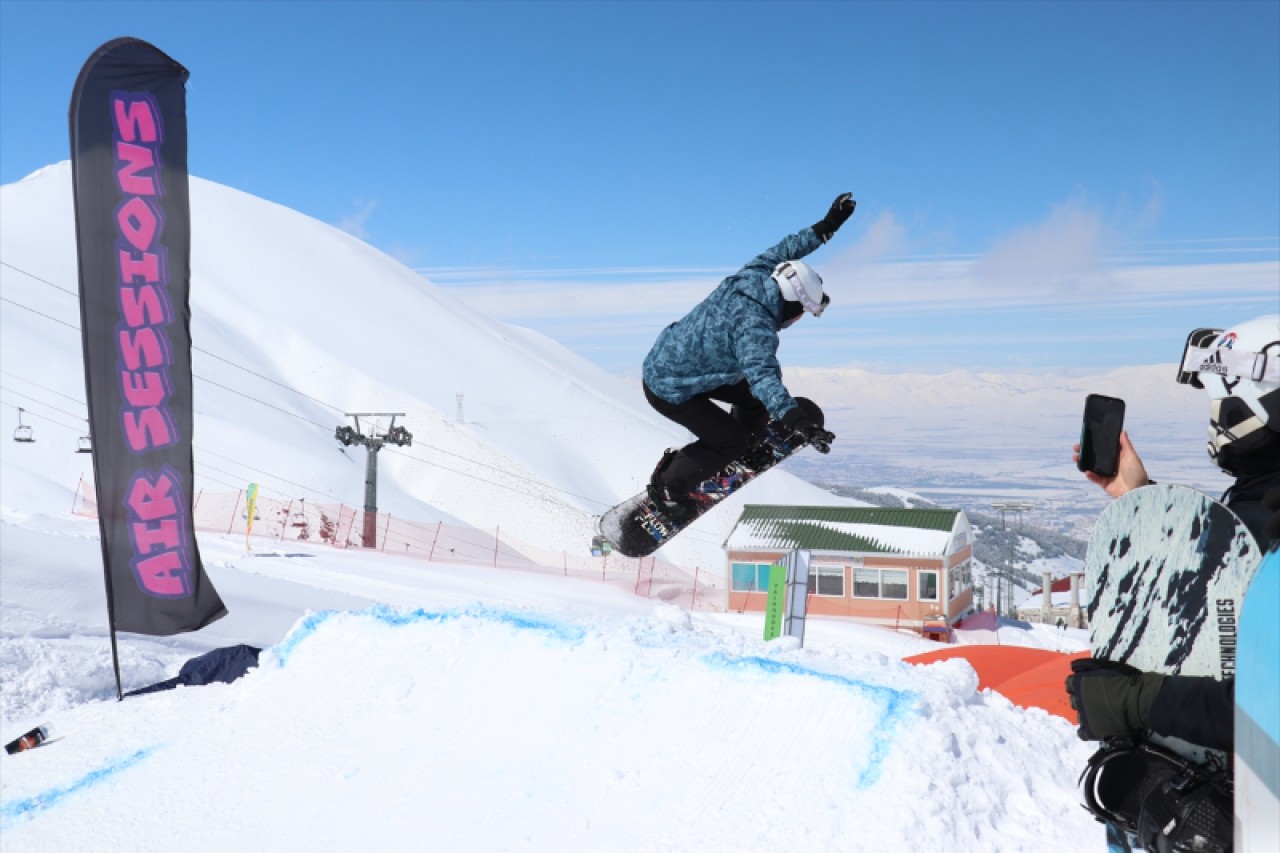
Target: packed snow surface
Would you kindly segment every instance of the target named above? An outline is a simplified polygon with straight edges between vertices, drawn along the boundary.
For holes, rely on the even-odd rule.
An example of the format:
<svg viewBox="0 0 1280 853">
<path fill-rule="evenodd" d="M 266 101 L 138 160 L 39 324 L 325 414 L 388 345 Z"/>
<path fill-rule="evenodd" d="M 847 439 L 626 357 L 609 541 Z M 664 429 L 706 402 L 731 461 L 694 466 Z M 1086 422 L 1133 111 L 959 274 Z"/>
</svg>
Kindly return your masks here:
<svg viewBox="0 0 1280 853">
<path fill-rule="evenodd" d="M 93 522 L 42 517 L 4 524 L 3 736 L 6 741 L 43 722 L 53 727 L 52 741 L 38 749 L 0 758 L 0 825 L 5 851 L 400 849 L 426 843 L 439 850 L 910 850 L 942 847 L 1004 851 L 1074 850 L 1098 828 L 1079 806 L 1074 777 L 1090 752 L 1065 720 L 976 689 L 976 674 L 963 660 L 914 667 L 900 658 L 937 646 L 908 634 L 832 621 L 811 621 L 803 649 L 792 638 L 763 642 L 761 614 L 697 613 L 636 597 L 611 585 L 522 572 L 450 566 L 296 543 L 282 554 L 246 553 L 240 539 L 202 536 L 206 564 L 232 613 L 200 634 L 164 639 L 121 635 L 121 660 L 126 690 L 174 675 L 183 661 L 209 648 L 243 641 L 266 646 L 258 668 L 233 684 L 190 687 L 115 702 Z M 1006 626 L 995 641 L 1061 645 L 1064 633 Z"/>
</svg>

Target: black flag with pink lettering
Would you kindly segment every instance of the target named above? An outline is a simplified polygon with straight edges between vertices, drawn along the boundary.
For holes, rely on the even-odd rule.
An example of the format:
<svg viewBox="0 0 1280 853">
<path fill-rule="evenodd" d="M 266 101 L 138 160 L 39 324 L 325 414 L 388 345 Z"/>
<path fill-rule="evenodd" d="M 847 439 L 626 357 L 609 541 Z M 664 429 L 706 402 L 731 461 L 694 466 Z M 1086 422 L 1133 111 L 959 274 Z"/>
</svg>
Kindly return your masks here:
<svg viewBox="0 0 1280 853">
<path fill-rule="evenodd" d="M 86 62 L 76 83 L 69 112 L 79 265 L 82 335 L 95 479 L 111 630 L 162 636 L 198 629 L 226 614 L 226 609 L 202 566 L 193 527 L 192 387 L 189 288 L 190 231 L 184 67 L 145 41 L 125 37 L 104 44 Z"/>
</svg>

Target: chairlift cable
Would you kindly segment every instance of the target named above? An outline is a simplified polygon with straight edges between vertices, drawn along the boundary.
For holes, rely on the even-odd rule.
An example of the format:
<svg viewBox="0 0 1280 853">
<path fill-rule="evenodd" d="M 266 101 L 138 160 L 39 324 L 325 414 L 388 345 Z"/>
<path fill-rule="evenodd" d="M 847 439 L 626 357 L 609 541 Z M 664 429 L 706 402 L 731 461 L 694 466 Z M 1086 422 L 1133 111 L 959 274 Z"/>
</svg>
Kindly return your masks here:
<svg viewBox="0 0 1280 853">
<path fill-rule="evenodd" d="M 79 326 L 72 324 L 48 314 L 29 307 L 6 297 L 0 296 L 0 301 L 6 302 L 30 312 L 51 320 L 55 322 L 73 329 L 79 332 Z"/>
<path fill-rule="evenodd" d="M 46 285 L 75 297 L 79 295 L 76 292 L 40 277 L 26 270 L 4 261 L 0 260 L 0 266 L 4 266 Z"/>
<path fill-rule="evenodd" d="M 32 396 L 0 384 L 0 391 L 4 391 L 35 402 L 36 403 L 58 413 L 82 420 L 88 420 L 82 416 L 69 412 L 47 403 Z"/>
<path fill-rule="evenodd" d="M 4 405 L 16 410 L 20 409 L 26 414 L 37 418 L 79 434 L 83 434 L 84 430 L 80 427 L 71 427 L 54 418 L 51 418 L 46 415 L 25 406 L 18 406 L 15 404 L 7 402 L 3 402 Z"/>
<path fill-rule="evenodd" d="M 574 493 L 513 472 L 430 445 L 419 445 L 438 454 L 450 456 L 469 464 L 492 470 L 501 474 L 605 508 L 612 506 L 611 502 Z M 193 349 L 338 412 L 346 412 L 342 408 L 307 394 L 217 354 L 193 345 Z M 328 431 L 330 427 L 227 386 L 193 373 L 195 378 Z M 478 481 L 565 506 L 568 504 L 448 468 L 411 455 L 401 453 L 412 459 Z M 72 296 L 77 293 L 1 260 L 2 265 Z M 0 297 L 4 301 L 78 331 L 79 327 L 5 297 Z"/>
<path fill-rule="evenodd" d="M 80 405 L 86 405 L 84 401 L 72 396 L 63 393 L 35 382 L 24 377 L 6 370 L 0 369 L 0 375 L 5 375 L 10 376 L 40 389 L 64 398 Z"/>
</svg>

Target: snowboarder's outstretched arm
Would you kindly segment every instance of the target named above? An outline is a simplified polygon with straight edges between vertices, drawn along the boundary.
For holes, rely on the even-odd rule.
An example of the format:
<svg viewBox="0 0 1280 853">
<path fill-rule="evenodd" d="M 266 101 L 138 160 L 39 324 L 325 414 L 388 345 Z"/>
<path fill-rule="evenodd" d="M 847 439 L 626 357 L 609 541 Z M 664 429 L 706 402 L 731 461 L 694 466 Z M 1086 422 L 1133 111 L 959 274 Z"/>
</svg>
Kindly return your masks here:
<svg viewBox="0 0 1280 853">
<path fill-rule="evenodd" d="M 803 258 L 831 239 L 834 234 L 854 212 L 856 204 L 850 193 L 846 192 L 837 197 L 824 217 L 812 226 L 790 235 L 774 246 L 759 255 L 745 266 L 743 270 L 760 270 L 770 275 L 781 262 Z"/>
</svg>

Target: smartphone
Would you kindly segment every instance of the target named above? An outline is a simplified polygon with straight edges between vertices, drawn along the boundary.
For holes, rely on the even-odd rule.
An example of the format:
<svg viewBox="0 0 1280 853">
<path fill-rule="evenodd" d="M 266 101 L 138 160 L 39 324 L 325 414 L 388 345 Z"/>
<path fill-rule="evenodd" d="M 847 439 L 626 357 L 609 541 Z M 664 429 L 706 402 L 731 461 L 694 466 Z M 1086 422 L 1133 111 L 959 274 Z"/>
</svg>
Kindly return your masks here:
<svg viewBox="0 0 1280 853">
<path fill-rule="evenodd" d="M 1078 467 L 1081 472 L 1090 471 L 1103 477 L 1114 477 L 1118 470 L 1120 434 L 1123 428 L 1125 404 L 1121 399 L 1091 393 L 1086 399 L 1080 438 L 1080 449 Z"/>
</svg>

